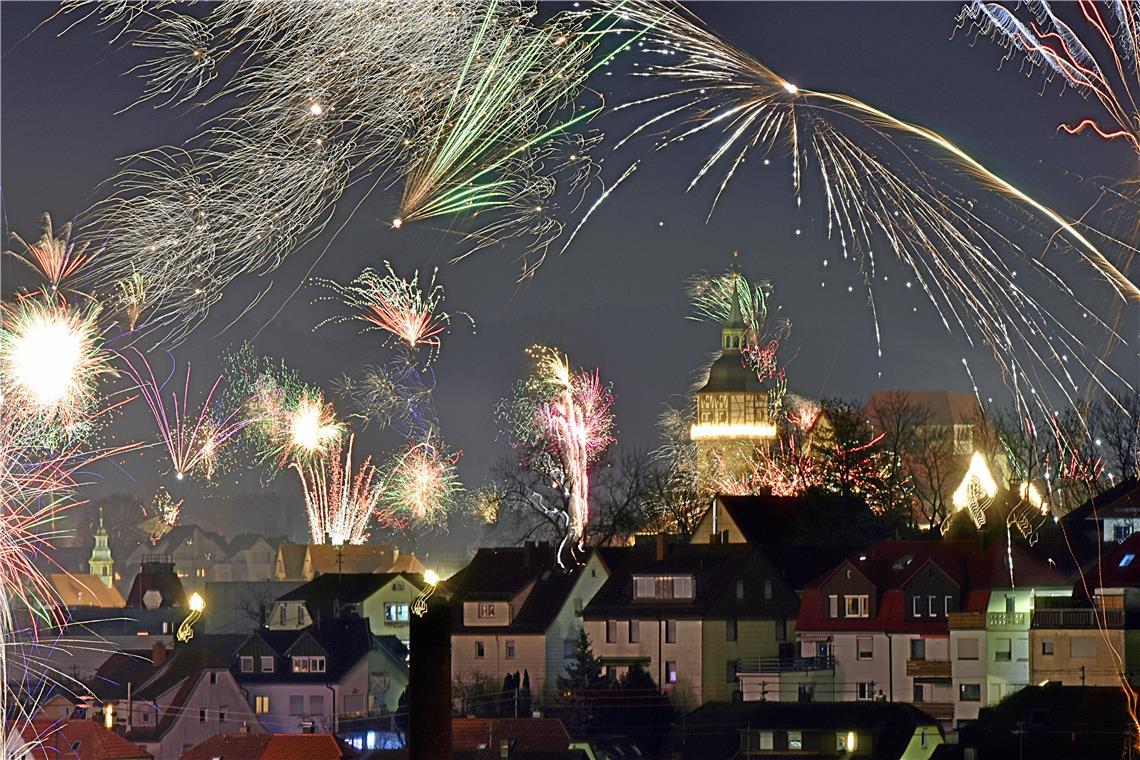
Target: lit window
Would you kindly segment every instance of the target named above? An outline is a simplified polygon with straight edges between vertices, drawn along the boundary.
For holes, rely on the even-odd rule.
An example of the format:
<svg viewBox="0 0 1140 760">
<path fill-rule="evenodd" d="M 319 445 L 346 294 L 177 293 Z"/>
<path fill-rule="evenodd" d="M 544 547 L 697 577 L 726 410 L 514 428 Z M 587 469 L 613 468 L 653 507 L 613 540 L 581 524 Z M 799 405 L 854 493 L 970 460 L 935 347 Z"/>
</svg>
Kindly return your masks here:
<svg viewBox="0 0 1140 760">
<path fill-rule="evenodd" d="M 255 712 L 258 714 L 268 714 L 270 711 L 270 703 L 268 695 L 257 695 L 255 698 Z"/>
<path fill-rule="evenodd" d="M 1126 553 L 1122 558 L 1119 563 L 1119 567 L 1127 567 L 1131 564 L 1135 557 L 1135 554 L 1131 553 Z"/>
<path fill-rule="evenodd" d="M 673 684 L 677 683 L 677 665 L 675 661 L 666 661 L 665 665 L 666 675 L 666 683 Z"/>
<path fill-rule="evenodd" d="M 481 604 L 478 605 L 478 618 L 493 618 L 495 611 L 495 604 Z"/>
<path fill-rule="evenodd" d="M 981 688 L 979 683 L 962 683 L 960 686 L 959 700 L 965 702 L 981 702 Z"/>
<path fill-rule="evenodd" d="M 405 623 L 409 622 L 409 605 L 406 603 L 385 603 L 384 608 L 385 622 L 390 624 L 395 623 Z"/>
<path fill-rule="evenodd" d="M 803 746 L 802 731 L 789 731 L 787 735 L 788 737 L 788 750 L 802 750 Z"/>
<path fill-rule="evenodd" d="M 857 617 L 864 618 L 869 616 L 869 599 L 868 595 L 844 595 L 845 617 Z"/>
</svg>

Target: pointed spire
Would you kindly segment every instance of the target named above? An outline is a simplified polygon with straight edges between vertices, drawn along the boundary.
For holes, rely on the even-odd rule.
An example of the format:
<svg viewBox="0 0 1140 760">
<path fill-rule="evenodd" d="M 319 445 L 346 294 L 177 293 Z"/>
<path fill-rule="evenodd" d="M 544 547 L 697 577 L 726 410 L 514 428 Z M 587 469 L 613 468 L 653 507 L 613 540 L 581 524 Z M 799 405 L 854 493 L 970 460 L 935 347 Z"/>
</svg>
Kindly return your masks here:
<svg viewBox="0 0 1140 760">
<path fill-rule="evenodd" d="M 98 530 L 101 532 L 105 532 L 104 523 L 104 511 L 103 506 L 99 506 L 99 525 Z"/>
</svg>

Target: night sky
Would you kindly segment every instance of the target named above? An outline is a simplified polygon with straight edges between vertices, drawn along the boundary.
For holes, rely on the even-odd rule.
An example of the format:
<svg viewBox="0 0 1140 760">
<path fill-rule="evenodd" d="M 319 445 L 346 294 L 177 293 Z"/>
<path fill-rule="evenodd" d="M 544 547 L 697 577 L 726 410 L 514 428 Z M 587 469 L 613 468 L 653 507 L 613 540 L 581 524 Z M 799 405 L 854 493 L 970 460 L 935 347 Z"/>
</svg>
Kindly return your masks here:
<svg viewBox="0 0 1140 760">
<path fill-rule="evenodd" d="M 522 349 L 537 341 L 559 346 L 576 364 L 598 368 L 614 384 L 620 443 L 645 450 L 658 444 L 654 421 L 664 405 L 685 393 L 698 366 L 717 346 L 718 328 L 687 320 L 684 280 L 701 269 L 724 269 L 737 248 L 744 273 L 774 283 L 773 302 L 793 324 L 785 355 L 790 389 L 808 396 L 865 397 L 878 388 L 971 388 L 960 359 L 968 356 L 984 398 L 1008 400 L 988 353 L 947 334 L 918 289 L 905 289 L 906 276 L 893 261 L 882 266 L 890 281 L 875 284 L 885 355 L 877 359 L 871 319 L 857 269 L 843 260 L 810 208 L 795 208 L 788 158 L 774 156 L 771 165 L 748 164 L 706 225 L 713 185 L 685 194 L 686 185 L 715 142 L 711 137 L 650 155 L 648 140 L 604 156 L 609 175 L 641 154 L 643 166 L 594 216 L 564 257 L 549 259 L 533 280 L 517 286 L 519 249 L 489 248 L 453 267 L 447 261 L 463 250 L 461 239 L 420 225 L 389 229 L 399 189 L 372 195 L 316 269 L 315 275 L 347 281 L 363 267 L 391 260 L 402 274 L 439 265 L 449 309 L 469 311 L 478 324 L 474 335 L 458 321 L 438 360 L 437 412 L 447 440 L 464 452 L 460 467 L 468 487 L 477 487 L 506 449 L 493 420 L 493 405 L 527 367 Z M 954 30 L 957 3 L 705 3 L 695 8 L 709 25 L 792 81 L 814 89 L 846 92 L 945 134 L 996 171 L 1047 202 L 1079 215 L 1096 200 L 1098 183 L 1081 178 L 1118 178 L 1132 157 L 1125 146 L 1056 133 L 1056 125 L 1092 109 L 1076 95 L 1019 71 L 1017 59 L 1000 68 L 1002 49 Z M 123 73 L 138 59 L 134 50 L 108 47 L 109 36 L 87 23 L 62 36 L 60 18 L 32 31 L 57 9 L 55 4 L 4 2 L 0 8 L 2 24 L 2 193 L 5 228 L 38 237 L 38 213 L 50 211 L 59 224 L 91 206 L 122 155 L 192 137 L 204 115 L 190 108 L 154 109 L 146 104 L 116 115 L 139 95 L 141 82 Z M 350 324 L 313 327 L 336 308 L 307 285 L 255 341 L 258 351 L 285 358 L 309 380 L 321 384 L 376 359 L 377 334 L 361 334 Z M 327 233 L 300 250 L 272 278 L 275 284 L 266 299 L 221 337 L 214 337 L 267 282 L 241 280 L 187 344 L 173 351 L 179 362 L 190 361 L 202 385 L 218 370 L 217 354 L 255 333 L 280 305 L 327 242 Z M 132 489 L 145 496 L 167 478 L 157 450 L 127 459 L 124 472 L 101 471 L 90 495 Z M 617 68 L 613 76 L 594 80 L 612 104 L 630 99 L 648 86 Z M 215 497 L 256 489 L 256 477 L 232 475 L 212 488 Z M 268 487 L 295 501 L 298 537 L 303 523 L 296 479 L 280 477 Z M 356 445 L 380 453 L 396 443 L 395 435 L 367 431 Z M 1096 300 L 1105 290 L 1077 269 L 1076 295 Z M 608 133 L 621 134 L 636 122 L 621 114 L 596 124 Z M 454 527 L 445 545 L 461 547 L 479 538 L 471 529 Z M 146 418 L 127 415 L 122 434 L 147 435 Z M 336 228 L 359 196 L 349 194 L 329 230 Z M 4 292 L 9 293 L 16 264 L 4 261 Z M 195 521 L 191 502 L 183 519 Z"/>
</svg>

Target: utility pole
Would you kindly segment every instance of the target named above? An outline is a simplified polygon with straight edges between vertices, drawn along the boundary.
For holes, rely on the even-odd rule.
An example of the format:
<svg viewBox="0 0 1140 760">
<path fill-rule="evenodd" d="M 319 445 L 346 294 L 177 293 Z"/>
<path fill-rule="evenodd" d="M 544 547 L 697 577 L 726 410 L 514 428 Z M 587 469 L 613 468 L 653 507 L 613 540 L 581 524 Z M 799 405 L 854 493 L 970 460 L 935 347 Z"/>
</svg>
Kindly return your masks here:
<svg viewBox="0 0 1140 760">
<path fill-rule="evenodd" d="M 1080 673 L 1081 687 L 1085 686 L 1086 676 L 1086 666 L 1082 665 L 1080 667 Z"/>
</svg>

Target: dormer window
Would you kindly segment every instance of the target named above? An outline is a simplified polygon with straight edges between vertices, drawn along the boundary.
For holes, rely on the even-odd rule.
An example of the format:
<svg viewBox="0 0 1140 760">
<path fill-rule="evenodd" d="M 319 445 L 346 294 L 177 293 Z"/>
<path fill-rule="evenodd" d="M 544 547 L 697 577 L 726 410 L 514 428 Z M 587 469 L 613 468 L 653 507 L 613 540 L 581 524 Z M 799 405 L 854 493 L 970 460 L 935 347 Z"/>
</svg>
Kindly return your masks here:
<svg viewBox="0 0 1140 760">
<path fill-rule="evenodd" d="M 495 605 L 492 603 L 479 603 L 477 614 L 480 619 L 489 619 L 495 617 Z"/>
<path fill-rule="evenodd" d="M 292 662 L 292 672 L 297 673 L 322 673 L 326 672 L 326 658 L 323 656 L 295 656 L 291 658 Z"/>
<path fill-rule="evenodd" d="M 672 599 L 689 600 L 694 597 L 694 580 L 692 575 L 663 575 L 659 576 L 634 576 L 634 599 L 650 599 L 665 600 Z"/>
</svg>

